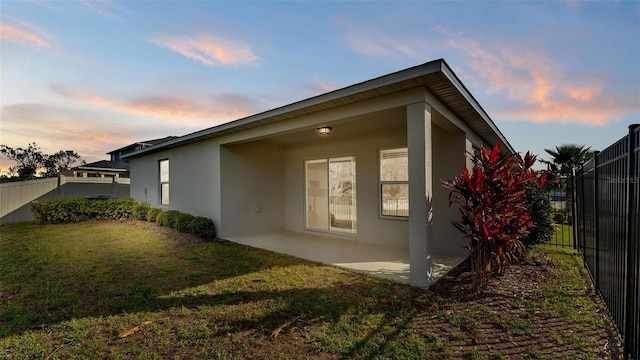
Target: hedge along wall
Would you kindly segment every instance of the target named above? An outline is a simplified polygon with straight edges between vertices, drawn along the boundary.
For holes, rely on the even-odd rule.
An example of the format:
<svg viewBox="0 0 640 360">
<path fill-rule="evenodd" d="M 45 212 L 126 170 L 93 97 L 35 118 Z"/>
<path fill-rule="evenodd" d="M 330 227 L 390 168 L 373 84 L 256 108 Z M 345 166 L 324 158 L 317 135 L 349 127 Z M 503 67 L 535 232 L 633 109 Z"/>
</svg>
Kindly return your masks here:
<svg viewBox="0 0 640 360">
<path fill-rule="evenodd" d="M 123 220 L 132 219 L 156 222 L 160 225 L 170 227 L 182 232 L 189 233 L 207 240 L 214 240 L 216 233 L 213 221 L 207 217 L 195 216 L 174 210 L 164 211 L 152 208 L 146 203 L 136 203 L 132 198 L 112 199 L 88 199 L 80 197 L 65 199 L 55 199 L 44 201 L 33 201 L 31 209 L 35 223 L 48 224 L 79 222 L 96 219 L 101 220 Z"/>
<path fill-rule="evenodd" d="M 0 223 L 32 221 L 31 205 L 34 200 L 42 201 L 60 198 L 71 198 L 81 196 L 93 196 L 97 195 L 114 198 L 129 198 L 129 179 L 123 178 L 94 178 L 66 177 L 62 175 L 57 178 L 40 179 L 0 184 Z"/>
</svg>

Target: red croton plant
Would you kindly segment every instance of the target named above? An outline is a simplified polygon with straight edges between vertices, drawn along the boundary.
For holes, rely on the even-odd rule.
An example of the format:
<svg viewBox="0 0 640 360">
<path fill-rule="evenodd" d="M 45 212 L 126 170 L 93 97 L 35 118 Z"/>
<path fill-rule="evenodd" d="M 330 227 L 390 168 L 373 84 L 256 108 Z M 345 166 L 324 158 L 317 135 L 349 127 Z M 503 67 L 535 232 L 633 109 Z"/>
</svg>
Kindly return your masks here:
<svg viewBox="0 0 640 360">
<path fill-rule="evenodd" d="M 507 265 L 517 261 L 517 257 L 525 251 L 522 240 L 528 233 L 533 222 L 528 212 L 525 194 L 532 187 L 542 187 L 546 180 L 546 174 L 539 176 L 531 169 L 537 158 L 528 152 L 523 158 L 518 154 L 501 155 L 499 142 L 488 152 L 484 145 L 478 153 L 469 155 L 474 165 L 471 171 L 465 167 L 461 177 L 453 180 L 443 180 L 442 184 L 451 191 L 449 196 L 450 204 L 456 203 L 460 205 L 461 220 L 452 222 L 454 226 L 464 233 L 469 242 L 470 256 L 474 282 L 474 288 L 477 293 L 484 287 L 491 276 L 502 273 Z"/>
</svg>

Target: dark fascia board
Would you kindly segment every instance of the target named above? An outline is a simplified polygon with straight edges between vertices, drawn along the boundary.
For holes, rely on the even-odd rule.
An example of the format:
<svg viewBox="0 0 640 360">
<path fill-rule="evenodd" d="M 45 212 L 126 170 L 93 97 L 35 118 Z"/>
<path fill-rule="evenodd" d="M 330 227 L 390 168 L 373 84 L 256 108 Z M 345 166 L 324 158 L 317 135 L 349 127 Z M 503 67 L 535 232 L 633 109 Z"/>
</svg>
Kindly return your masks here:
<svg viewBox="0 0 640 360">
<path fill-rule="evenodd" d="M 484 119 L 486 124 L 503 144 L 507 147 L 512 154 L 514 150 L 483 109 L 453 72 L 444 59 L 439 59 L 399 71 L 316 96 L 254 115 L 182 136 L 151 147 L 145 148 L 122 156 L 123 159 L 139 157 L 147 154 L 213 138 L 274 122 L 288 119 L 293 117 L 343 105 L 346 103 L 340 100 L 351 96 L 362 95 L 358 99 L 350 102 L 360 101 L 364 99 L 379 96 L 378 90 L 389 87 L 388 94 L 397 91 L 391 89 L 392 85 L 402 85 L 406 82 L 406 89 L 417 86 L 411 80 L 422 80 L 422 86 L 429 87 L 425 77 L 439 72 L 445 75 L 457 92 L 461 94 Z M 313 110 L 321 105 L 322 109 Z"/>
<path fill-rule="evenodd" d="M 130 144 L 126 146 L 113 150 L 105 154 L 111 154 L 116 153 L 122 151 L 126 149 L 133 148 L 137 145 L 148 145 L 144 142 L 135 142 L 137 143 Z M 148 146 L 150 146 L 149 144 Z"/>
<path fill-rule="evenodd" d="M 150 140 L 143 141 L 134 143 L 111 151 L 105 154 L 111 154 L 115 153 L 131 148 L 133 148 L 138 145 L 141 145 L 145 147 L 149 147 L 169 140 L 165 140 L 163 139 L 173 139 L 178 137 L 176 136 L 167 136 L 167 137 Z M 165 141 L 159 141 L 161 140 Z"/>
<path fill-rule="evenodd" d="M 131 171 L 129 169 L 111 168 L 93 167 L 89 167 L 79 166 L 74 169 L 80 170 L 97 171 L 106 171 L 123 172 L 127 172 Z"/>
</svg>

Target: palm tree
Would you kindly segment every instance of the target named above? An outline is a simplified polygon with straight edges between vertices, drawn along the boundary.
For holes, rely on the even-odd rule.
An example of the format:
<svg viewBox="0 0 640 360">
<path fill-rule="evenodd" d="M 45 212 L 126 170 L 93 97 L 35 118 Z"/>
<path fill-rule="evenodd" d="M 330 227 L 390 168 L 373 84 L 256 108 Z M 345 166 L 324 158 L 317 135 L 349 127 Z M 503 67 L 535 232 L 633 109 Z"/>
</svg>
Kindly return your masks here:
<svg viewBox="0 0 640 360">
<path fill-rule="evenodd" d="M 548 154 L 552 156 L 552 161 L 541 160 L 550 166 L 550 170 L 560 176 L 571 176 L 575 170 L 585 163 L 591 153 L 589 148 L 585 148 L 585 145 L 567 144 L 554 147 L 556 149 L 544 149 Z"/>
<path fill-rule="evenodd" d="M 584 145 L 570 144 L 564 144 L 551 149 L 543 149 L 552 157 L 552 161 L 540 160 L 548 165 L 550 171 L 556 179 L 556 184 L 563 189 L 566 195 L 566 209 L 569 216 L 572 216 L 573 204 L 573 180 L 575 171 L 594 155 L 588 146 L 586 149 Z M 562 182 L 566 186 L 561 186 Z"/>
</svg>

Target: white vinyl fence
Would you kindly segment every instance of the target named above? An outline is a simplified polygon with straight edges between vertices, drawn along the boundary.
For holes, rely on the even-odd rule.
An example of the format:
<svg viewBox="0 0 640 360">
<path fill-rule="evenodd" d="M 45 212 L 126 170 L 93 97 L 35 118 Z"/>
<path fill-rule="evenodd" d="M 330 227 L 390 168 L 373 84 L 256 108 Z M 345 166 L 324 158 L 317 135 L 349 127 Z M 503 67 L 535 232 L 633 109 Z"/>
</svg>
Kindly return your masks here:
<svg viewBox="0 0 640 360">
<path fill-rule="evenodd" d="M 35 200 L 45 200 L 57 198 L 69 198 L 79 196 L 85 197 L 90 196 L 105 196 L 113 198 L 130 197 L 130 178 L 98 178 L 66 177 L 62 175 L 57 178 L 40 179 L 0 184 L 0 223 L 32 220 L 31 211 L 31 202 Z"/>
</svg>

